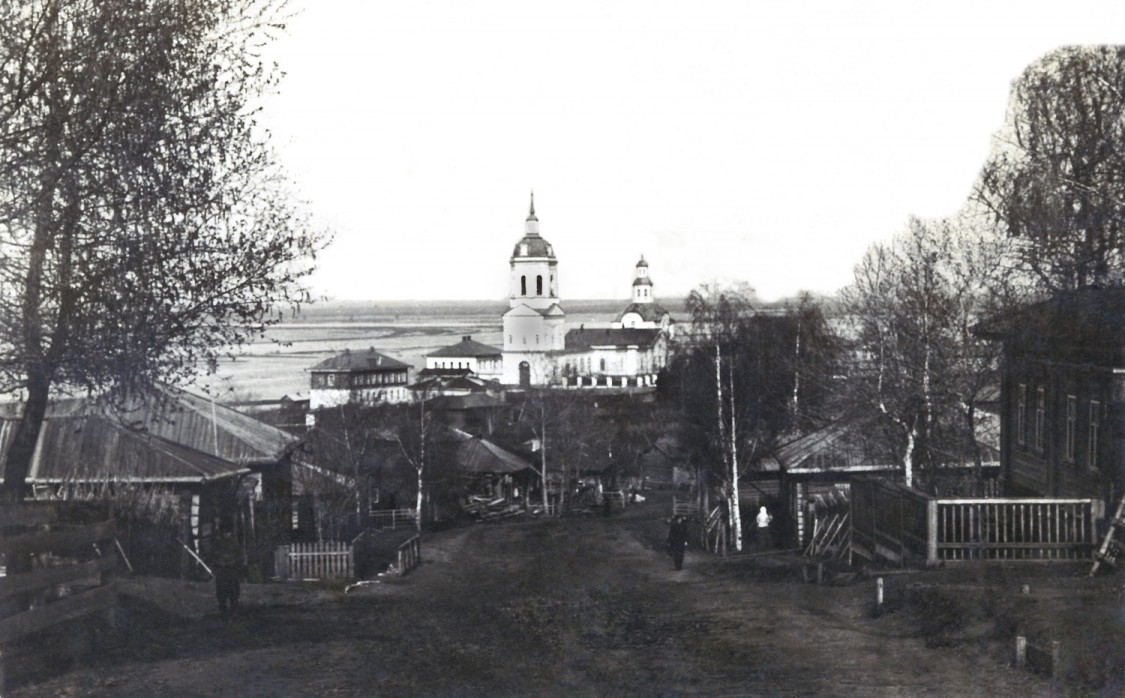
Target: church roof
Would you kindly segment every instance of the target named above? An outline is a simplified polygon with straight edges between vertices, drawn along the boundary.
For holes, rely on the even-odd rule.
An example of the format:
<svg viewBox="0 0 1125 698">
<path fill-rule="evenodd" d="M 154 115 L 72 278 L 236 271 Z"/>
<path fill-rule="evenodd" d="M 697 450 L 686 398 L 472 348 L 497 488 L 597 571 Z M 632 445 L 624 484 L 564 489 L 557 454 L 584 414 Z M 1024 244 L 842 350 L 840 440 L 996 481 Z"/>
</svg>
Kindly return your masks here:
<svg viewBox="0 0 1125 698">
<path fill-rule="evenodd" d="M 652 281 L 649 277 L 636 277 L 631 285 L 636 286 L 641 285 L 652 286 L 654 285 Z"/>
<path fill-rule="evenodd" d="M 501 349 L 472 340 L 470 336 L 465 336 L 459 343 L 441 348 L 427 355 L 429 357 L 487 357 L 500 356 L 502 353 Z"/>
<path fill-rule="evenodd" d="M 663 307 L 657 303 L 633 303 L 626 307 L 618 316 L 616 321 L 620 322 L 627 314 L 634 313 L 639 315 L 644 322 L 660 322 L 664 316 L 671 314 Z"/>
<path fill-rule="evenodd" d="M 313 372 L 372 372 L 395 371 L 410 368 L 410 365 L 369 348 L 365 351 L 352 352 L 347 349 L 342 353 L 318 363 L 309 370 Z"/>
<path fill-rule="evenodd" d="M 565 312 L 558 303 L 553 303 L 550 307 L 541 312 L 544 317 L 556 317 L 565 316 Z"/>
<path fill-rule="evenodd" d="M 565 337 L 565 349 L 569 351 L 585 350 L 592 347 L 605 346 L 637 346 L 648 347 L 655 343 L 660 334 L 660 330 L 653 328 L 582 328 L 568 331 Z"/>
</svg>

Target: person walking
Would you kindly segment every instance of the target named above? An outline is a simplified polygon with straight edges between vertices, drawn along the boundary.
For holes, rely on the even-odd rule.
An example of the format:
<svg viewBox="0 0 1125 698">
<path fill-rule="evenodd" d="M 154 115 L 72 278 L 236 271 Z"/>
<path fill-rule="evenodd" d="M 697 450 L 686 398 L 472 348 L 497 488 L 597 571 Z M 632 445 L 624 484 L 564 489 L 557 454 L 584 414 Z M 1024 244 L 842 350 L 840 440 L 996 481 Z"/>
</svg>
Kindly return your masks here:
<svg viewBox="0 0 1125 698">
<path fill-rule="evenodd" d="M 772 516 L 768 513 L 767 509 L 763 504 L 760 509 L 756 517 L 757 533 L 758 540 L 763 547 L 772 547 L 772 537 L 770 532 L 769 525 L 772 520 Z"/>
<path fill-rule="evenodd" d="M 687 523 L 682 515 L 675 515 L 672 519 L 668 534 L 667 541 L 668 550 L 673 559 L 675 570 L 682 570 L 684 557 L 688 539 Z"/>
<path fill-rule="evenodd" d="M 215 579 L 216 595 L 220 613 L 224 618 L 238 609 L 240 591 L 240 583 L 244 570 L 244 562 L 241 548 L 231 529 L 225 529 L 220 535 L 214 546 L 212 570 Z"/>
</svg>

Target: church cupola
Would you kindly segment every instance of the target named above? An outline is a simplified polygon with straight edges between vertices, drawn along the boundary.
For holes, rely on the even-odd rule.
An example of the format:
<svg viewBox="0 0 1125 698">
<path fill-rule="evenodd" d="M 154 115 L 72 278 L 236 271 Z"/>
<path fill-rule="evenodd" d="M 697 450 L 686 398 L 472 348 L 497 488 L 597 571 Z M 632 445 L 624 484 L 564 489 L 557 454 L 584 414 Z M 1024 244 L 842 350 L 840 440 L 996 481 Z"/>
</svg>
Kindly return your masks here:
<svg viewBox="0 0 1125 698">
<path fill-rule="evenodd" d="M 653 284 L 648 274 L 648 265 L 642 255 L 635 268 L 635 277 L 633 283 L 633 303 L 654 303 L 653 288 Z"/>
<path fill-rule="evenodd" d="M 515 245 L 510 261 L 511 271 L 510 298 L 510 306 L 524 305 L 539 310 L 546 309 L 558 301 L 557 259 L 552 245 L 540 235 L 538 218 L 535 211 L 534 196 L 532 191 L 528 216 L 525 221 L 524 235 Z"/>
</svg>

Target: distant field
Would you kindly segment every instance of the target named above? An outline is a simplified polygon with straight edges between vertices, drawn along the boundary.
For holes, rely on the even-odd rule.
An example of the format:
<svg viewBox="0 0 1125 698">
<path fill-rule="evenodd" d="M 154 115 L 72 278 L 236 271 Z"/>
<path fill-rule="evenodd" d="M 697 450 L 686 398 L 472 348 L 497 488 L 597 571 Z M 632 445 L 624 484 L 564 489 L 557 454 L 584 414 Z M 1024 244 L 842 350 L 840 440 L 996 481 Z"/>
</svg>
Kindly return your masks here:
<svg viewBox="0 0 1125 698">
<path fill-rule="evenodd" d="M 299 315 L 271 328 L 266 337 L 244 348 L 237 358 L 220 362 L 216 375 L 202 382 L 225 394 L 227 401 L 275 400 L 286 394 L 308 392 L 310 367 L 344 350 L 364 350 L 370 347 L 421 368 L 426 354 L 456 342 L 467 335 L 477 341 L 499 347 L 501 343 L 501 315 L 508 306 L 506 301 L 373 302 L 365 301 L 342 301 L 318 303 L 303 309 Z M 568 325 L 608 325 L 628 303 L 621 300 L 577 300 L 564 302 Z M 676 316 L 682 308 L 682 302 L 672 301 L 665 306 Z"/>
</svg>

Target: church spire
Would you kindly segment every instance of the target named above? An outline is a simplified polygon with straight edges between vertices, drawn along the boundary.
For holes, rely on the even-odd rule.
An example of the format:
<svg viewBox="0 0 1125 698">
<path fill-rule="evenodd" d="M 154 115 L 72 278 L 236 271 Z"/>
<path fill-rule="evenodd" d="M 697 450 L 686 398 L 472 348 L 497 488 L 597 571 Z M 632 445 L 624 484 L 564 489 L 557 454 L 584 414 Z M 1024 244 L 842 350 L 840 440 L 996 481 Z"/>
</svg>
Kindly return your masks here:
<svg viewBox="0 0 1125 698">
<path fill-rule="evenodd" d="M 538 220 L 535 213 L 534 200 L 534 192 L 535 191 L 531 190 L 529 215 L 527 219 L 529 221 L 536 221 Z"/>
</svg>

